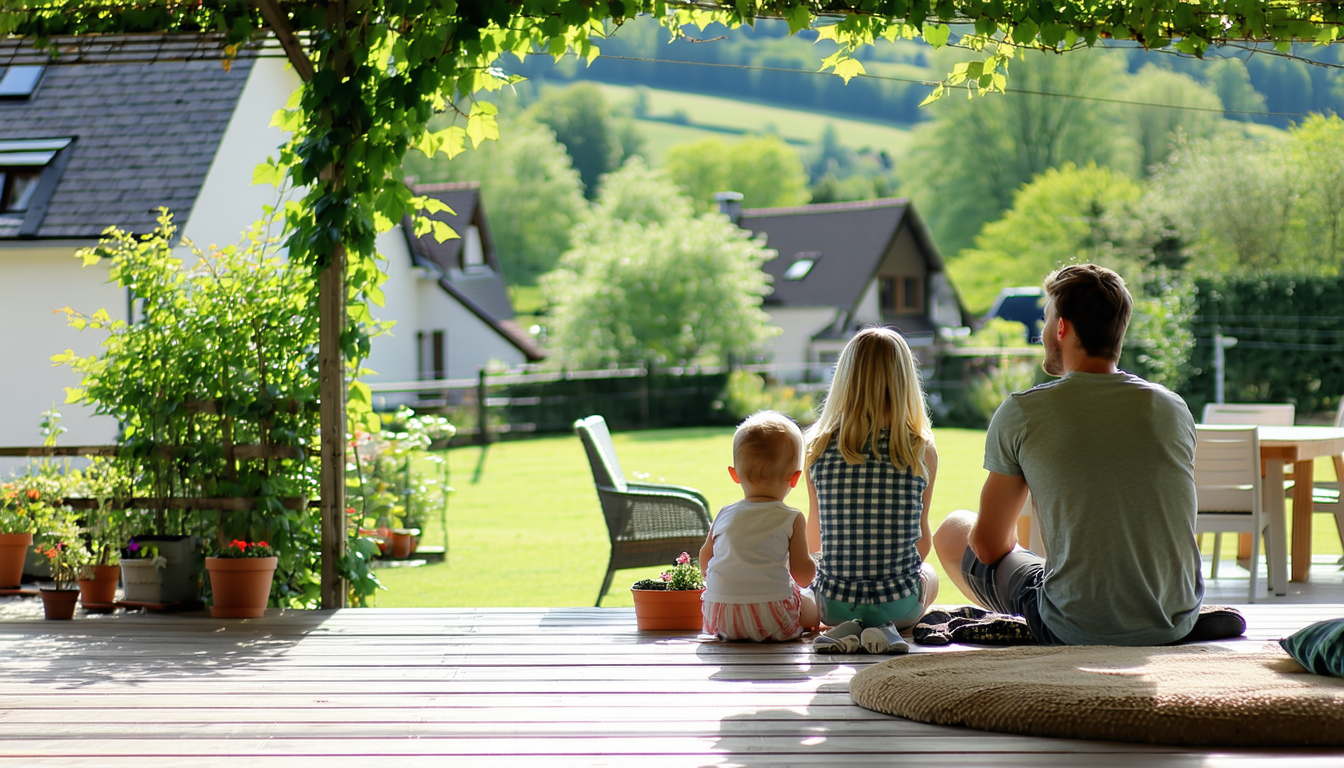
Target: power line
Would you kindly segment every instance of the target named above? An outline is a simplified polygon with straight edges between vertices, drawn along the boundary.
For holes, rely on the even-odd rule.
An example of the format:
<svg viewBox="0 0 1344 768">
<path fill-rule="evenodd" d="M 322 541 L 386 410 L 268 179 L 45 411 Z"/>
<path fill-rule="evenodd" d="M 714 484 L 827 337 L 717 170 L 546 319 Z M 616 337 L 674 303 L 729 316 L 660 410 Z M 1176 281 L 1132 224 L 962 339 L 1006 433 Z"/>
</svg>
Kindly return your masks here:
<svg viewBox="0 0 1344 768">
<path fill-rule="evenodd" d="M 1309 113 L 1237 110 L 1131 101 L 1122 99 L 1074 94 L 1057 93 L 1016 88 L 1009 86 L 1004 93 L 1107 103 L 1136 107 L 1146 107 L 1195 112 L 1206 112 L 1229 115 L 1296 117 L 1301 118 L 1309 117 Z M 701 62 L 632 56 L 625 56 L 602 54 L 599 59 L 696 66 L 751 71 L 774 72 L 830 77 L 835 77 L 832 73 L 792 68 L 711 62 Z M 889 75 L 880 75 L 861 73 L 856 78 L 910 83 L 926 85 L 931 87 L 939 85 L 939 81 L 926 80 Z M 969 85 L 951 87 L 957 90 L 969 90 Z"/>
</svg>

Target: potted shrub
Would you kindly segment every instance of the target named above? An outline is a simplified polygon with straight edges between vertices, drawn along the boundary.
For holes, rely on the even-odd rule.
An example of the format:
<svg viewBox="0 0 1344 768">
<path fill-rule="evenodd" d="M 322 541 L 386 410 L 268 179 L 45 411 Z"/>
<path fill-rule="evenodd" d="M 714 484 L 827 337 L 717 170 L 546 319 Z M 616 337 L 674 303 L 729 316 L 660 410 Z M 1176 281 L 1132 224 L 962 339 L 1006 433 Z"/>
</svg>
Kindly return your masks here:
<svg viewBox="0 0 1344 768">
<path fill-rule="evenodd" d="M 701 598 L 704 588 L 704 581 L 698 565 L 692 563 L 688 553 L 682 552 L 673 568 L 662 573 L 659 579 L 646 579 L 633 583 L 632 588 L 638 630 L 702 630 Z"/>
<path fill-rule="evenodd" d="M 206 567 L 209 573 L 213 599 L 210 611 L 213 617 L 228 618 L 253 618 L 263 616 L 270 595 L 273 576 L 279 560 L 265 541 L 250 543 L 235 539 L 214 556 L 206 558 Z"/>
<path fill-rule="evenodd" d="M 28 551 L 33 542 L 33 535 L 37 528 L 38 517 L 44 508 L 40 491 L 19 481 L 15 481 L 0 486 L 0 589 L 17 588 L 21 582 Z"/>
</svg>

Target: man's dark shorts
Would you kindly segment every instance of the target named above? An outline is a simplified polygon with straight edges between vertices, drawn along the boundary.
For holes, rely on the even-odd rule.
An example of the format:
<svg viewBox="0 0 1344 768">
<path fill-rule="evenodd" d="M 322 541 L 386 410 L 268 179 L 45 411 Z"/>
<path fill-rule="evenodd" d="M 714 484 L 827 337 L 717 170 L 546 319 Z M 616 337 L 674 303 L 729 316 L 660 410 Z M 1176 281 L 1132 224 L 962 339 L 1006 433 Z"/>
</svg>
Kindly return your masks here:
<svg viewBox="0 0 1344 768">
<path fill-rule="evenodd" d="M 967 547 L 962 560 L 961 571 L 977 602 L 995 612 L 1023 616 L 1033 635 L 1040 645 L 1064 645 L 1045 625 L 1040 615 L 1039 604 L 1040 589 L 1043 583 L 1045 559 L 1018 546 L 992 566 L 980 562 L 972 550 Z"/>
</svg>

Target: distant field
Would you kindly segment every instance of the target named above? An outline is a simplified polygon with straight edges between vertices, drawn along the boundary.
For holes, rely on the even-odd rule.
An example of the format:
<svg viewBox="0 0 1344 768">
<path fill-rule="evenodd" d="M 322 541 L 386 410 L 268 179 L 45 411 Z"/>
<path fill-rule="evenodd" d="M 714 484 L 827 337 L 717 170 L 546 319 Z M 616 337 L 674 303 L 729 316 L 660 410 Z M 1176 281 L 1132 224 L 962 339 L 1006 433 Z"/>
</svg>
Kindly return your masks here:
<svg viewBox="0 0 1344 768">
<path fill-rule="evenodd" d="M 909 129 L 886 124 L 839 117 L 733 99 L 663 90 L 648 89 L 649 114 L 656 118 L 671 118 L 679 112 L 686 116 L 688 124 L 675 124 L 660 120 L 636 120 L 647 138 L 646 151 L 649 160 L 655 164 L 661 162 L 663 151 L 673 144 L 713 137 L 731 140 L 737 135 L 774 132 L 793 145 L 809 145 L 818 141 L 827 124 L 834 125 L 841 143 L 856 150 L 868 147 L 898 156 L 904 153 L 912 135 Z M 638 90 L 634 87 L 598 83 L 611 102 L 632 102 Z"/>
</svg>

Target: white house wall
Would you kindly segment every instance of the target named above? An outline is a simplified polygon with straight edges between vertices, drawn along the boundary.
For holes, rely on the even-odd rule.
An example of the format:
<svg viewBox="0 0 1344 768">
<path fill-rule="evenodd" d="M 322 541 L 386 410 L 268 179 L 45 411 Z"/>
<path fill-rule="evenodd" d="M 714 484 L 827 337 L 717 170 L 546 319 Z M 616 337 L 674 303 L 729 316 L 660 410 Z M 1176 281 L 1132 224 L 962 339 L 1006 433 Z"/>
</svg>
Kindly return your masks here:
<svg viewBox="0 0 1344 768">
<path fill-rule="evenodd" d="M 771 325 L 778 326 L 782 332 L 767 342 L 767 353 L 776 366 L 778 379 L 786 381 L 802 379 L 810 363 L 816 362 L 810 358 L 811 338 L 836 320 L 837 311 L 833 308 L 799 308 L 765 307 Z"/>
<path fill-rule="evenodd" d="M 880 304 L 878 281 L 874 279 L 869 281 L 852 317 L 852 322 L 860 325 L 879 324 L 883 322 Z"/>
<path fill-rule="evenodd" d="M 77 246 L 20 248 L 0 243 L 0 285 L 4 285 L 4 298 L 0 302 L 0 415 L 0 446 L 41 445 L 39 426 L 42 413 L 55 405 L 63 416 L 62 424 L 70 431 L 60 440 L 63 445 L 110 444 L 116 438 L 117 424 L 108 417 L 95 416 L 89 406 L 64 405 L 67 387 L 79 387 L 80 377 L 67 366 L 53 367 L 49 357 L 71 348 L 80 356 L 97 352 L 104 335 L 96 330 L 78 331 L 68 326 L 66 313 L 56 311 L 67 306 L 88 314 L 104 308 L 113 319 L 126 318 L 126 293 L 110 282 L 107 263 L 86 267 L 74 255 Z M 0 460 L 0 476 L 17 463 Z"/>
<path fill-rule="evenodd" d="M 262 58 L 255 61 L 248 79 L 189 218 L 182 230 L 183 234 L 203 249 L 211 245 L 223 246 L 237 242 L 241 234 L 263 215 L 263 205 L 277 205 L 278 192 L 272 185 L 252 183 L 254 169 L 271 156 L 278 156 L 278 149 L 286 139 L 286 134 L 270 124 L 274 113 L 283 107 L 291 95 L 302 83 L 282 59 Z"/>
</svg>

